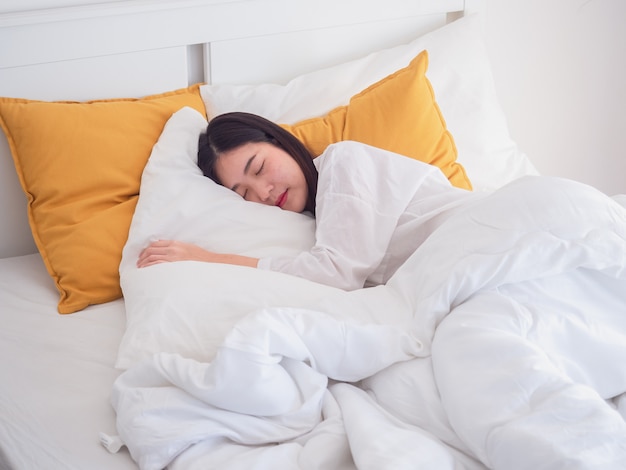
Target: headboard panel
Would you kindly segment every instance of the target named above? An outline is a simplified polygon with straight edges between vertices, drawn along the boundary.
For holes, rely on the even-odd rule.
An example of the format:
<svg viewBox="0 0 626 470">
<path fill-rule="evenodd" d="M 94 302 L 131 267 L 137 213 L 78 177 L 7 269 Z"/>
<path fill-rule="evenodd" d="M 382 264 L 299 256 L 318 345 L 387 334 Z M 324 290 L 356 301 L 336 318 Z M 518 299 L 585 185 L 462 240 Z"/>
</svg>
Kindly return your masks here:
<svg viewBox="0 0 626 470">
<path fill-rule="evenodd" d="M 168 48 L 59 61 L 1 69 L 2 78 L 1 95 L 6 96 L 43 100 L 84 100 L 112 98 L 130 96 L 142 96 L 187 86 L 188 76 L 187 66 L 188 62 L 186 46 Z"/>
<path fill-rule="evenodd" d="M 468 11 L 477 10 L 482 0 L 386 0 L 383 7 L 379 0 L 122 0 L 112 2 L 20 12 L 0 13 L 0 43 L 11 47 L 0 47 L 0 96 L 47 100 L 84 100 L 120 97 L 138 97 L 183 87 L 196 82 L 235 83 L 285 82 L 296 75 L 362 56 L 371 51 L 407 42 L 418 35 L 434 29 Z M 0 219 L 2 226 L 0 258 L 36 252 L 27 220 L 25 198 L 19 186 L 5 137 L 0 135 Z"/>
<path fill-rule="evenodd" d="M 0 48 L 0 70 L 37 65 L 155 51 L 180 49 L 180 54 L 189 45 L 209 45 L 217 51 L 231 40 L 238 44 L 238 51 L 257 44 L 262 48 L 268 37 L 273 37 L 270 57 L 280 57 L 295 37 L 299 37 L 296 43 L 310 45 L 308 51 L 315 50 L 315 56 L 323 56 L 330 51 L 318 47 L 332 44 L 332 52 L 338 56 L 336 60 L 326 59 L 328 64 L 364 53 L 380 40 L 378 48 L 400 43 L 411 36 L 409 32 L 411 27 L 417 28 L 412 37 L 443 24 L 447 16 L 464 10 L 464 0 L 387 0 L 383 9 L 378 1 L 344 1 L 324 0 L 312 1 L 272 0 L 128 0 L 116 2 L 0 15 L 0 43 L 13 46 Z M 96 63 L 84 66 L 104 70 L 112 66 L 105 61 L 101 67 Z M 151 63 L 149 59 L 128 57 L 131 63 Z M 353 53 L 354 45 L 363 41 L 361 50 Z M 300 54 L 300 63 L 308 63 L 305 55 Z M 207 63 L 205 67 L 215 72 L 216 66 Z M 220 60 L 219 66 L 233 62 L 232 58 L 228 61 Z M 8 76 L 4 83 L 12 82 L 14 77 Z M 296 66 L 293 73 L 303 73 Z M 209 81 L 211 76 L 207 74 L 203 81 Z M 66 95 L 63 99 L 79 99 Z M 327 33 L 328 39 L 318 42 Z M 336 51 L 346 51 L 339 56 Z"/>
<path fill-rule="evenodd" d="M 211 42 L 207 51 L 207 63 L 206 81 L 215 84 L 229 83 L 234 84 L 285 83 L 294 76 L 338 64 L 376 50 L 407 42 L 420 35 L 445 24 L 446 16 L 441 14 L 421 16 L 358 24 L 261 36 L 251 41 L 247 38 Z"/>
</svg>

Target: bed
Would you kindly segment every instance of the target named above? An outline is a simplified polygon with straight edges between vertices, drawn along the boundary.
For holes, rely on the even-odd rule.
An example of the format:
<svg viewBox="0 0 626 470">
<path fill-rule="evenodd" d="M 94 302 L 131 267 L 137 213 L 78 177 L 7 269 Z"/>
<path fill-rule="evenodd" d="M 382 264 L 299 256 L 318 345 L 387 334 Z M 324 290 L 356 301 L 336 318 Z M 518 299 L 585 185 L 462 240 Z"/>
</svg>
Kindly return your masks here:
<svg viewBox="0 0 626 470">
<path fill-rule="evenodd" d="M 626 211 L 623 196 L 608 197 L 589 187 L 556 178 L 535 178 L 536 168 L 511 138 L 498 102 L 482 38 L 482 2 L 462 0 L 361 2 L 264 0 L 126 0 L 0 14 L 0 55 L 0 181 L 2 232 L 0 243 L 0 467 L 4 469 L 161 469 L 225 468 L 342 469 L 626 468 L 625 324 L 614 312 L 626 312 Z M 283 274 L 193 261 L 136 269 L 138 251 L 154 238 L 177 237 L 222 251 L 260 256 L 289 255 L 311 247 L 316 223 L 309 215 L 254 208 L 201 175 L 194 161 L 198 136 L 212 116 L 231 111 L 255 112 L 288 127 L 318 154 L 337 142 L 358 141 L 415 158 L 425 154 L 454 184 L 476 193 L 476 208 L 461 217 L 408 263 L 389 285 L 347 292 Z M 494 194 L 520 209 L 521 217 L 511 217 L 490 198 Z M 543 196 L 559 201 L 551 212 L 542 210 Z M 406 123 L 426 129 L 412 141 Z M 546 212 L 538 223 L 531 215 Z"/>
</svg>

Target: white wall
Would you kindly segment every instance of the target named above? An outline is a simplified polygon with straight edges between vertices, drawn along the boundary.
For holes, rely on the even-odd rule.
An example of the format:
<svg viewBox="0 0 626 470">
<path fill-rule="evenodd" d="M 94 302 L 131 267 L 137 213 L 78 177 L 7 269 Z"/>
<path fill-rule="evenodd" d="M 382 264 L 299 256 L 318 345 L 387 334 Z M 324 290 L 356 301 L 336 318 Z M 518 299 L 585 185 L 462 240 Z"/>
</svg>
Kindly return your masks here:
<svg viewBox="0 0 626 470">
<path fill-rule="evenodd" d="M 108 3 L 123 0 L 0 0 L 0 12 L 12 12 L 25 11 L 58 7 L 69 7 L 100 3 Z"/>
<path fill-rule="evenodd" d="M 543 174 L 563 176 L 591 184 L 609 194 L 626 193 L 626 27 L 626 0 L 486 0 L 486 36 L 500 101 L 505 109 L 512 136 Z"/>
</svg>

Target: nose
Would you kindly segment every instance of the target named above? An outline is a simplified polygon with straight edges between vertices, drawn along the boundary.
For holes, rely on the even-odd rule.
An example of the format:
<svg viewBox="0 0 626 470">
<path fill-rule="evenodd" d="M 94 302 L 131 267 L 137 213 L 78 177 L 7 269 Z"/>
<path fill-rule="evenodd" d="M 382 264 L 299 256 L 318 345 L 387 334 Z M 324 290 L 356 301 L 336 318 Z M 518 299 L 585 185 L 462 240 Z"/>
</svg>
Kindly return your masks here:
<svg viewBox="0 0 626 470">
<path fill-rule="evenodd" d="M 271 195 L 272 190 L 274 186 L 266 182 L 258 181 L 252 189 L 253 195 L 253 199 L 257 202 L 270 205 L 272 204 Z"/>
</svg>

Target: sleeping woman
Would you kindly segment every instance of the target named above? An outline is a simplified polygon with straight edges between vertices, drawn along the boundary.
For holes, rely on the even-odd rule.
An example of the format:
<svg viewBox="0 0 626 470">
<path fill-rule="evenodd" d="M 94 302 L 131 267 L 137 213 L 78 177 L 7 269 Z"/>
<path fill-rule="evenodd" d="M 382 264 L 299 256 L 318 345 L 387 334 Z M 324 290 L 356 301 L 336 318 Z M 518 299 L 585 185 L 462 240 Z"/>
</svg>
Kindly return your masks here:
<svg viewBox="0 0 626 470">
<path fill-rule="evenodd" d="M 251 114 L 233 113 L 214 117 L 199 142 L 198 163 L 205 175 L 239 194 L 246 200 L 297 212 L 310 212 L 316 216 L 316 241 L 314 247 L 293 257 L 255 258 L 210 252 L 194 245 L 171 240 L 155 241 L 141 252 L 137 266 L 182 260 L 230 263 L 284 272 L 347 290 L 382 284 L 412 306 L 412 332 L 430 351 L 437 387 L 452 427 L 474 454 L 490 468 L 591 468 L 588 462 L 603 463 L 592 468 L 626 468 L 626 270 L 626 209 L 596 190 L 571 181 L 545 177 L 526 178 L 511 184 L 488 196 L 453 187 L 437 167 L 355 142 L 334 144 L 315 160 L 297 139 L 277 125 Z"/>
<path fill-rule="evenodd" d="M 433 230 L 454 213 L 452 209 L 477 195 L 471 192 L 453 187 L 437 167 L 355 142 L 341 142 L 330 147 L 316 160 L 298 139 L 279 126 L 259 116 L 246 113 L 228 113 L 213 118 L 199 141 L 198 164 L 206 176 L 241 195 L 246 200 L 296 212 L 308 211 L 316 216 L 316 244 L 311 250 L 290 258 L 253 258 L 231 254 L 213 253 L 194 245 L 172 240 L 160 240 L 152 243 L 139 255 L 138 266 L 143 267 L 158 263 L 183 260 L 194 260 L 235 264 L 283 272 L 347 290 L 385 283 Z"/>
</svg>

